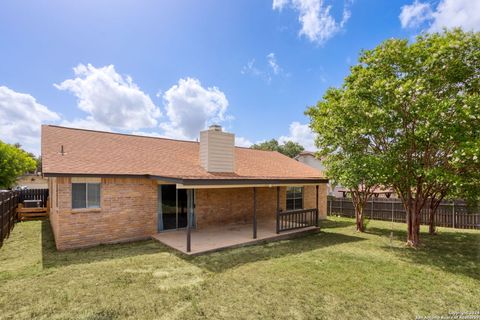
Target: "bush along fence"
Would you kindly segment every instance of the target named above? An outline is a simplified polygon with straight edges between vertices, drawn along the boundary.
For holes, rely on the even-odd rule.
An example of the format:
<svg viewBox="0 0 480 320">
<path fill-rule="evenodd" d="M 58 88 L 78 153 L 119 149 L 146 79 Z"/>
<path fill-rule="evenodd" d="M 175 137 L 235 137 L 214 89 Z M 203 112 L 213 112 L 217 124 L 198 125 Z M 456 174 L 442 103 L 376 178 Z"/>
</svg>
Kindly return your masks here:
<svg viewBox="0 0 480 320">
<path fill-rule="evenodd" d="M 48 189 L 29 189 L 31 190 L 9 191 L 0 192 L 0 249 L 3 244 L 4 239 L 8 237 L 18 219 L 17 208 L 18 204 L 22 203 L 26 200 L 41 200 L 42 205 L 46 206 L 48 195 Z"/>
<path fill-rule="evenodd" d="M 464 229 L 480 229 L 480 213 L 474 213 L 468 212 L 466 203 L 459 201 L 443 201 L 438 208 L 435 217 L 435 226 Z M 364 216 L 369 219 L 380 220 L 385 220 L 406 223 L 406 212 L 400 199 L 372 198 L 368 202 L 364 209 Z M 327 211 L 329 215 L 336 215 L 348 217 L 355 217 L 355 212 L 352 200 L 349 198 L 343 198 L 329 197 Z M 429 219 L 428 207 L 422 210 L 421 219 L 422 224 L 428 225 Z"/>
</svg>

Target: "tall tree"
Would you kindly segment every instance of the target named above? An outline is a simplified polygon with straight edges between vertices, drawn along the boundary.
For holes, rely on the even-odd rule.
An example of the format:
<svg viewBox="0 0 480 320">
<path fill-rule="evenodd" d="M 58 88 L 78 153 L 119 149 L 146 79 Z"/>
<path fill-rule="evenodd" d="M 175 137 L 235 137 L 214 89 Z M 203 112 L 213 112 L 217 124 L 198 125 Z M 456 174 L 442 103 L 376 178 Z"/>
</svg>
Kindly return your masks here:
<svg viewBox="0 0 480 320">
<path fill-rule="evenodd" d="M 279 143 L 276 139 L 273 139 L 257 144 L 252 145 L 251 148 L 261 150 L 272 151 L 276 151 L 281 153 L 289 157 L 294 158 L 303 151 L 304 151 L 304 147 L 297 143 L 292 141 L 287 141 L 283 144 L 279 144 Z"/>
<path fill-rule="evenodd" d="M 472 169 L 479 170 L 480 159 L 480 33 L 466 33 L 457 29 L 440 33 L 420 35 L 413 44 L 407 40 L 389 39 L 374 49 L 362 52 L 358 64 L 352 68 L 342 87 L 341 104 L 349 112 L 344 115 L 359 122 L 354 126 L 355 134 L 368 141 L 368 149 L 381 158 L 382 169 L 387 173 L 385 182 L 395 188 L 407 212 L 407 245 L 418 246 L 420 234 L 420 213 L 438 187 L 443 177 L 450 177 Z"/>
<path fill-rule="evenodd" d="M 323 99 L 314 107 L 309 108 L 306 113 L 311 118 L 311 127 L 317 134 L 316 143 L 320 150 L 317 155 L 322 158 L 326 169 L 327 175 L 335 184 L 339 184 L 348 189 L 354 205 L 357 231 L 361 232 L 365 231 L 364 216 L 364 208 L 376 189 L 384 183 L 383 169 L 381 155 L 376 154 L 372 149 L 369 142 L 362 133 L 361 129 L 362 123 L 368 122 L 369 118 L 366 112 L 360 112 L 356 109 L 351 108 L 349 104 L 345 102 L 344 90 L 331 88 L 327 91 Z"/>
<path fill-rule="evenodd" d="M 0 188 L 9 188 L 13 186 L 19 176 L 25 173 L 34 171 L 36 167 L 36 161 L 26 152 L 20 148 L 14 145 L 7 144 L 1 141 L 0 142 Z"/>
<path fill-rule="evenodd" d="M 279 152 L 291 158 L 294 158 L 303 151 L 305 150 L 303 146 L 302 146 L 298 143 L 291 141 L 287 141 L 282 145 L 280 145 L 280 149 Z"/>
</svg>

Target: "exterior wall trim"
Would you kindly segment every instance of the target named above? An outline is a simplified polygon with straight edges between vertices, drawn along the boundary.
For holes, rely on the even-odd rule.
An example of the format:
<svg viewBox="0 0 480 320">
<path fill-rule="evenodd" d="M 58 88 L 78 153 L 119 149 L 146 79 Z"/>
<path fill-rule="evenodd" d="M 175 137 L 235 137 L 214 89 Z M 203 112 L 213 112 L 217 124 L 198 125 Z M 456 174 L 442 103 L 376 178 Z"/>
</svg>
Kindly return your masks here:
<svg viewBox="0 0 480 320">
<path fill-rule="evenodd" d="M 124 175 L 108 174 L 94 174 L 87 173 L 83 174 L 71 173 L 44 173 L 44 177 L 88 177 L 111 178 L 146 178 L 156 180 L 161 180 L 167 182 L 177 183 L 181 188 L 193 188 L 193 186 L 210 186 L 208 187 L 217 186 L 258 186 L 262 185 L 266 186 L 275 185 L 275 186 L 290 185 L 320 184 L 329 182 L 329 178 L 277 178 L 273 179 L 259 178 L 231 179 L 193 179 L 174 177 L 168 177 L 152 175 L 147 174 L 143 175 L 128 174 Z"/>
</svg>

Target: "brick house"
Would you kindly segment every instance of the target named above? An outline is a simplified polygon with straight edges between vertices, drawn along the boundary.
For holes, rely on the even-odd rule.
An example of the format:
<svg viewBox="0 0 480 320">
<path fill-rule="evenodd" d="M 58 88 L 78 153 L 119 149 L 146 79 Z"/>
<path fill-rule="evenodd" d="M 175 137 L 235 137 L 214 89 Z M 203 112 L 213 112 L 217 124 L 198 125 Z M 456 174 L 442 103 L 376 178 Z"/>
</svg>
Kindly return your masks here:
<svg viewBox="0 0 480 320">
<path fill-rule="evenodd" d="M 176 248 L 187 253 L 199 248 L 202 237 L 209 230 L 222 230 L 218 241 L 229 244 L 229 232 L 225 226 L 249 226 L 249 239 L 262 239 L 306 229 L 318 229 L 318 220 L 326 217 L 326 185 L 328 181 L 321 172 L 276 152 L 264 151 L 235 147 L 233 134 L 225 132 L 218 126 L 212 126 L 207 130 L 200 132 L 200 142 L 166 139 L 44 125 L 42 129 L 42 146 L 43 174 L 47 178 L 50 192 L 50 219 L 57 248 L 61 250 L 91 246 L 99 244 L 139 240 L 153 237 L 174 247 L 167 238 L 181 237 L 183 247 Z M 166 240 L 162 241 L 164 233 Z"/>
</svg>

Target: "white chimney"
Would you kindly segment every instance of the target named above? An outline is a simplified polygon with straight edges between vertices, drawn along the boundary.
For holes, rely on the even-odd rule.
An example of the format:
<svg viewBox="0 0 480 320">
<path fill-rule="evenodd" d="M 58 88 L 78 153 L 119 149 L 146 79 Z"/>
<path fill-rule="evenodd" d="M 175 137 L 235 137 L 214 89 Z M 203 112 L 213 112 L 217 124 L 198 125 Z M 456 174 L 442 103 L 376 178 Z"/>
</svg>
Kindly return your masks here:
<svg viewBox="0 0 480 320">
<path fill-rule="evenodd" d="M 235 136 L 231 133 L 223 132 L 221 126 L 217 125 L 211 125 L 208 129 L 200 132 L 200 162 L 202 167 L 209 172 L 235 172 L 235 159 L 234 144 Z"/>
</svg>

